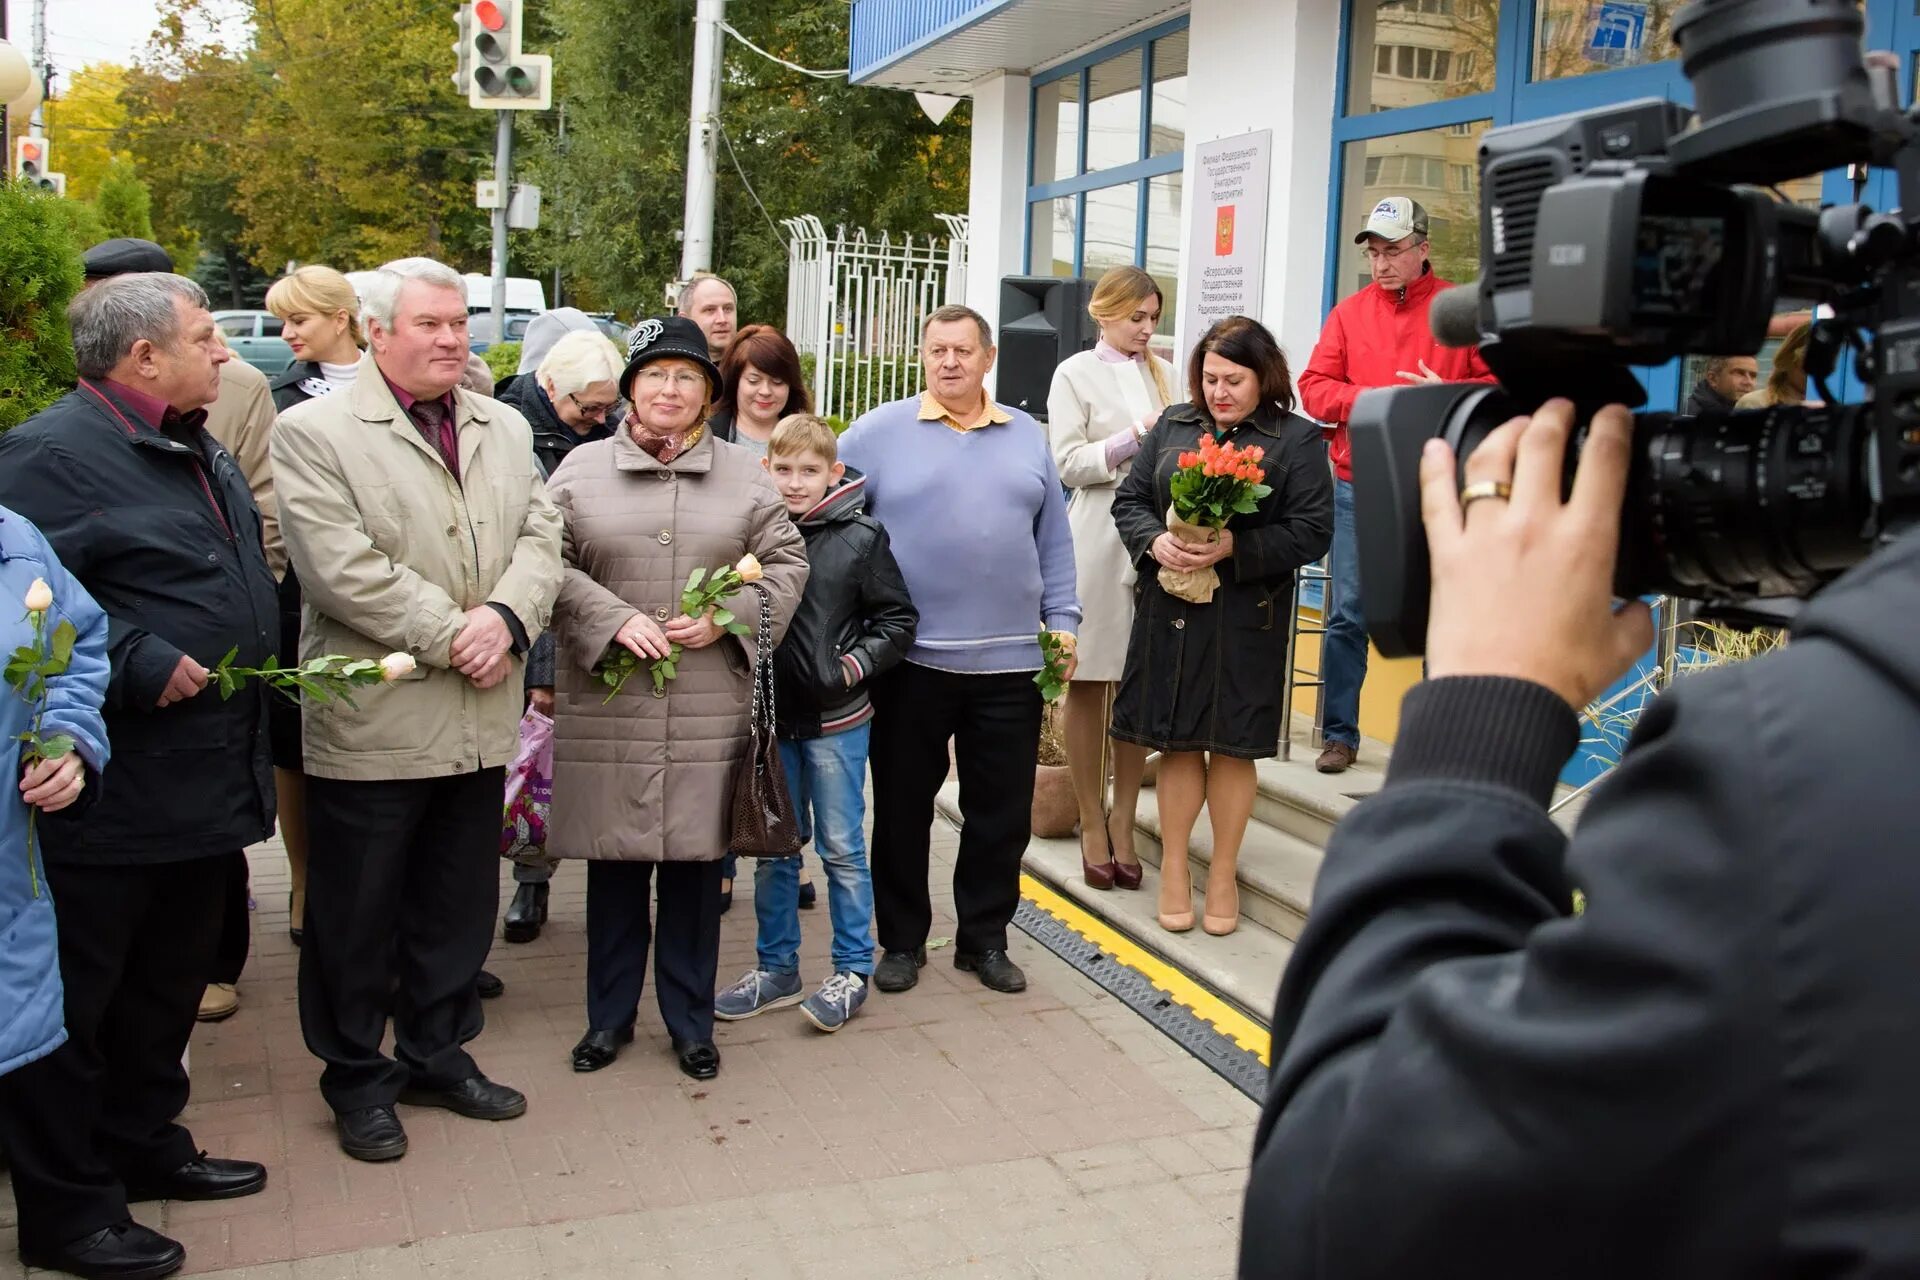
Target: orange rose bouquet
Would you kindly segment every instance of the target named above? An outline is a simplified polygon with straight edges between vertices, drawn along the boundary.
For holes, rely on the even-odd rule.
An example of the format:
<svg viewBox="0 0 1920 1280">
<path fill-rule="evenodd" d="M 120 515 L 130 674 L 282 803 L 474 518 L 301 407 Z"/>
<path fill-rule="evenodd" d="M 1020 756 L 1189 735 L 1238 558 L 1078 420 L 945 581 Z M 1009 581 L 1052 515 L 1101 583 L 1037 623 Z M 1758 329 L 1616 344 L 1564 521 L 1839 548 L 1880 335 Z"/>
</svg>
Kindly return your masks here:
<svg viewBox="0 0 1920 1280">
<path fill-rule="evenodd" d="M 1171 505 L 1167 519 L 1168 530 L 1180 543 L 1198 550 L 1217 543 L 1231 515 L 1252 513 L 1272 489 L 1264 482 L 1263 450 L 1256 446 L 1239 447 L 1219 442 L 1211 434 L 1203 436 L 1197 449 L 1181 454 L 1171 484 Z M 1178 571 L 1162 566 L 1157 576 L 1161 586 L 1171 595 L 1191 603 L 1210 603 L 1220 581 L 1214 567 L 1191 571 Z"/>
</svg>

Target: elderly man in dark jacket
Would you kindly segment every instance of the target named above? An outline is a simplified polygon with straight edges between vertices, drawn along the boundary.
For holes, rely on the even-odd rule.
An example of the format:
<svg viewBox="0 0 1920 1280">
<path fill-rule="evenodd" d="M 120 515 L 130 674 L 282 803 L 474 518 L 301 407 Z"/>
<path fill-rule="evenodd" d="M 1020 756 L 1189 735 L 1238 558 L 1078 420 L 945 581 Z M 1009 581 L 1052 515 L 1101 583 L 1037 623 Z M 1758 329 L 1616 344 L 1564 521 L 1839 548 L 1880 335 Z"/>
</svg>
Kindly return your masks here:
<svg viewBox="0 0 1920 1280">
<path fill-rule="evenodd" d="M 79 1274 L 159 1274 L 184 1256 L 180 1245 L 129 1220 L 129 1200 L 226 1198 L 261 1191 L 267 1175 L 259 1163 L 208 1158 L 176 1119 L 190 1094 L 182 1059 L 220 936 L 224 878 L 231 858 L 272 831 L 275 815 L 263 689 L 249 684 L 228 701 L 206 692 L 210 668 L 232 649 L 240 666 L 263 665 L 277 634 L 275 579 L 266 560 L 259 513 L 240 468 L 203 427 L 227 358 L 199 285 L 171 274 L 142 272 L 94 284 L 69 309 L 80 381 L 78 388 L 0 439 L 0 503 L 30 518 L 107 615 L 110 679 L 104 715 L 113 749 L 95 806 L 83 816 L 45 815 L 39 829 L 58 920 L 69 1039 L 27 1089 L 9 1090 L 0 1112 L 0 1137 L 11 1158 L 23 1260 Z"/>
<path fill-rule="evenodd" d="M 1618 406 L 1596 416 L 1568 503 L 1559 496 L 1572 408 L 1562 400 L 1496 432 L 1467 458 L 1464 482 L 1475 490 L 1510 481 L 1512 495 L 1459 504 L 1454 459 L 1435 443 L 1420 471 L 1434 574 L 1427 682 L 1408 696 L 1386 785 L 1337 829 L 1275 1011 L 1273 1080 L 1256 1141 L 1240 1264 L 1242 1277 L 1635 1280 L 1920 1274 L 1920 1023 L 1913 1017 L 1920 869 L 1909 793 L 1920 750 L 1920 536 L 1907 535 L 1835 583 L 1798 619 L 1789 648 L 1753 662 L 1686 677 L 1649 707 L 1617 772 L 1600 787 L 1570 840 L 1545 810 L 1559 767 L 1579 740 L 1576 716 L 1652 639 L 1644 606 L 1613 607 L 1611 580 L 1632 425 Z"/>
</svg>

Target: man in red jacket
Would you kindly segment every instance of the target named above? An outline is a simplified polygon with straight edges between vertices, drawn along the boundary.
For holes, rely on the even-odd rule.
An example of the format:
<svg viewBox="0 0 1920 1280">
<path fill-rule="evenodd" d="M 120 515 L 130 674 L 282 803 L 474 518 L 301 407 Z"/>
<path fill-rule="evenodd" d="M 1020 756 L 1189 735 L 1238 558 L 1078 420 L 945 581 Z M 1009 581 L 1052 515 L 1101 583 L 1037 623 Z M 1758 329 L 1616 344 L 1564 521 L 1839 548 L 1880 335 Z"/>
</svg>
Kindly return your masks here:
<svg viewBox="0 0 1920 1280">
<path fill-rule="evenodd" d="M 1450 284 L 1433 273 L 1429 260 L 1428 213 L 1416 200 L 1395 196 L 1377 202 L 1354 242 L 1364 245 L 1374 282 L 1334 306 L 1298 384 L 1304 409 L 1331 429 L 1330 454 L 1336 471 L 1334 532 L 1322 657 L 1325 747 L 1315 765 L 1323 773 L 1341 773 L 1357 759 L 1359 702 L 1368 659 L 1368 639 L 1361 610 L 1359 567 L 1355 531 L 1348 423 L 1356 397 L 1366 388 L 1430 381 L 1492 380 L 1476 350 L 1440 347 L 1430 331 L 1428 315 L 1433 295 Z"/>
</svg>

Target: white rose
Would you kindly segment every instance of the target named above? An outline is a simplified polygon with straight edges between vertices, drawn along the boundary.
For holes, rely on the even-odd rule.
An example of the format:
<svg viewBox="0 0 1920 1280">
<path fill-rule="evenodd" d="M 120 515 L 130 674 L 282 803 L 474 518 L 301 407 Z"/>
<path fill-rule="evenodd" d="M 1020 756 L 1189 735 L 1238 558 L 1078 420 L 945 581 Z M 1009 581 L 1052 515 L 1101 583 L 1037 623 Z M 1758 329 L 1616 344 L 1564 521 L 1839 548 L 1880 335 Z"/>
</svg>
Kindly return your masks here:
<svg viewBox="0 0 1920 1280">
<path fill-rule="evenodd" d="M 763 576 L 763 569 L 760 563 L 753 554 L 748 553 L 739 560 L 735 566 L 735 570 L 741 579 L 743 583 L 750 583 L 760 580 Z"/>
<path fill-rule="evenodd" d="M 380 660 L 383 681 L 392 682 L 412 673 L 416 668 L 416 661 L 411 654 L 404 652 L 395 652 L 387 655 Z"/>
<path fill-rule="evenodd" d="M 25 608 L 30 612 L 38 613 L 48 611 L 53 605 L 53 595 L 49 586 L 44 579 L 35 578 L 25 594 Z"/>
</svg>

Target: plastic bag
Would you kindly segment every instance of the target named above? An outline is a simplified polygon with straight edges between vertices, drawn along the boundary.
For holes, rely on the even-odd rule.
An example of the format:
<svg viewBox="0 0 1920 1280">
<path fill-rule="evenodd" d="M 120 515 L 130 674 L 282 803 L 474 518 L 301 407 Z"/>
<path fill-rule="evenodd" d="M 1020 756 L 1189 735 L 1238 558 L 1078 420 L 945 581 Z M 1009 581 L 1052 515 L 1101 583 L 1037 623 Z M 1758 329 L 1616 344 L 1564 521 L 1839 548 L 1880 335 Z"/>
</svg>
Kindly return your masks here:
<svg viewBox="0 0 1920 1280">
<path fill-rule="evenodd" d="M 552 796 L 553 752 L 553 720 L 529 707 L 519 725 L 519 747 L 506 775 L 500 855 L 506 858 L 538 857 L 544 853 Z"/>
</svg>

